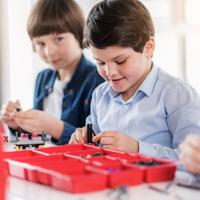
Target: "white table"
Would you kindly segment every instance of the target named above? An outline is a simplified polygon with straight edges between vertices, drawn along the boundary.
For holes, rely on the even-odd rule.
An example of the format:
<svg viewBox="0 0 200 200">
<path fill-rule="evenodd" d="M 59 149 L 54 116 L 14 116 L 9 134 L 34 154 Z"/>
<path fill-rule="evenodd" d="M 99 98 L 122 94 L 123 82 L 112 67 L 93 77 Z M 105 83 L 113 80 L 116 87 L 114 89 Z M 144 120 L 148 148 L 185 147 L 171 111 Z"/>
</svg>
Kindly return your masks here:
<svg viewBox="0 0 200 200">
<path fill-rule="evenodd" d="M 108 196 L 110 192 L 111 194 L 111 190 L 104 190 L 102 191 L 83 194 L 77 194 L 75 195 L 57 190 L 43 185 L 37 184 L 12 177 L 8 177 L 8 181 L 7 196 L 6 200 L 113 200 L 112 196 Z M 169 189 L 169 194 L 165 194 L 149 189 L 147 184 L 141 184 L 143 185 L 128 187 L 129 198 L 122 199 L 125 200 L 200 200 L 200 190 L 191 189 L 182 187 L 176 185 L 172 185 Z M 165 188 L 168 183 L 166 182 L 161 183 L 151 184 L 154 186 L 161 189 Z"/>
</svg>

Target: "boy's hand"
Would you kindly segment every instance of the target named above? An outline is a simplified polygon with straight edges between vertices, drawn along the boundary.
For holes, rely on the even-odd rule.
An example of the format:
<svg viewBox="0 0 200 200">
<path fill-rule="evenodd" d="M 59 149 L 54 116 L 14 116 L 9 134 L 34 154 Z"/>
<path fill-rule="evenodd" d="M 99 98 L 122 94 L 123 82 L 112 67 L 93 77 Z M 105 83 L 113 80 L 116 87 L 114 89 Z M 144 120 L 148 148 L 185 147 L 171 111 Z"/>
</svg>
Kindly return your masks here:
<svg viewBox="0 0 200 200">
<path fill-rule="evenodd" d="M 188 170 L 193 173 L 200 173 L 200 136 L 193 134 L 189 135 L 188 135 L 183 142 L 179 147 L 180 151 L 180 158 L 181 162 L 185 165 Z"/>
<path fill-rule="evenodd" d="M 82 144 L 87 143 L 87 128 L 86 126 L 82 128 L 77 128 L 73 134 L 72 134 L 70 139 L 69 144 Z"/>
<path fill-rule="evenodd" d="M 36 110 L 30 110 L 26 111 L 16 112 L 13 113 L 13 117 L 18 125 L 25 130 L 29 131 L 30 132 L 40 133 L 44 132 L 48 134 L 49 134 L 56 139 L 58 139 L 61 137 L 64 127 L 64 123 L 60 120 L 42 111 Z"/>
<path fill-rule="evenodd" d="M 9 127 L 16 130 L 20 128 L 13 117 L 13 112 L 16 112 L 17 108 L 21 109 L 20 103 L 18 99 L 17 101 L 14 102 L 10 101 L 6 104 L 3 105 L 1 111 L 1 117 L 2 121 L 8 125 L 8 127 Z"/>
<path fill-rule="evenodd" d="M 96 135 L 93 139 L 92 138 L 93 142 L 101 141 L 100 142 L 104 148 L 108 148 L 113 149 L 120 150 L 132 153 L 138 153 L 139 149 L 139 145 L 137 140 L 130 136 L 126 134 L 120 132 L 114 131 L 107 131 Z"/>
</svg>

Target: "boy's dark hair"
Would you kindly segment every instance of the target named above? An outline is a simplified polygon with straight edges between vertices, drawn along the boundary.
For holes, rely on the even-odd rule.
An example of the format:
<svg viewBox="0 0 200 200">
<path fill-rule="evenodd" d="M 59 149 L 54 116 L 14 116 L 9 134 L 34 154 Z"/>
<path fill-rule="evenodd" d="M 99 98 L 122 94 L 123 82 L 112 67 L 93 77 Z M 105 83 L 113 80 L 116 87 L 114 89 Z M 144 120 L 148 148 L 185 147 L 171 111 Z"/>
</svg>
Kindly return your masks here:
<svg viewBox="0 0 200 200">
<path fill-rule="evenodd" d="M 154 28 L 151 16 L 149 12 L 146 8 L 140 1 L 136 0 L 104 0 L 93 7 L 89 14 L 86 25 L 84 33 L 84 38 L 83 43 L 85 47 L 89 47 L 90 45 L 97 48 L 104 48 L 108 46 L 115 45 L 127 47 L 131 47 L 137 52 L 143 52 L 144 46 L 151 36 L 154 36 Z"/>
<path fill-rule="evenodd" d="M 84 24 L 84 18 L 81 10 L 77 4 L 74 0 L 37 0 L 36 4 L 33 7 L 28 19 L 27 24 L 27 29 L 29 36 L 31 39 L 31 41 L 34 37 L 38 37 L 54 33 L 60 33 L 71 32 L 79 42 L 81 49 L 82 47 L 83 34 Z"/>
</svg>

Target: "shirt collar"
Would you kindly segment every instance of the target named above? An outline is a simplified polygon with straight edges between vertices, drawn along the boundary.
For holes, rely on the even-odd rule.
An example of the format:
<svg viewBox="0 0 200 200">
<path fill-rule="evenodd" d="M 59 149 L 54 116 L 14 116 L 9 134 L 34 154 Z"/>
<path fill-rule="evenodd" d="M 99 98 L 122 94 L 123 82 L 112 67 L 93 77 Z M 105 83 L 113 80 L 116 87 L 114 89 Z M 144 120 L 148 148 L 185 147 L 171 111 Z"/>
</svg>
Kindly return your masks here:
<svg viewBox="0 0 200 200">
<path fill-rule="evenodd" d="M 148 96 L 150 96 L 152 93 L 154 89 L 158 76 L 158 69 L 154 64 L 153 62 L 152 64 L 152 68 L 148 75 L 147 76 L 138 89 L 137 92 L 140 91 L 141 91 L 147 95 Z"/>
<path fill-rule="evenodd" d="M 46 90 L 49 92 L 47 93 L 51 93 L 53 89 L 54 83 L 56 79 L 58 72 L 57 71 L 53 71 L 52 74 L 51 78 L 50 79 L 45 87 L 45 91 Z"/>
</svg>

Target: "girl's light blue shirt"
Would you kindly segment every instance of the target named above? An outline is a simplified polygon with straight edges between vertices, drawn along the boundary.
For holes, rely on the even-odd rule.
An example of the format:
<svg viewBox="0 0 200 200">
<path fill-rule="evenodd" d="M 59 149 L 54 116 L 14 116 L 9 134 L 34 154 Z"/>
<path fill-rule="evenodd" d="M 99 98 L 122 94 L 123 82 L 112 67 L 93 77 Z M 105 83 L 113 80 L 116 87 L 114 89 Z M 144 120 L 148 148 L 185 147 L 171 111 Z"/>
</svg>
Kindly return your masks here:
<svg viewBox="0 0 200 200">
<path fill-rule="evenodd" d="M 111 89 L 107 82 L 102 84 L 96 88 L 93 94 L 91 105 L 91 114 L 87 119 L 87 123 L 92 123 L 94 131 L 98 133 L 105 131 L 120 131 L 133 137 L 139 141 L 139 153 L 150 156 L 169 159 L 178 159 L 178 146 L 187 134 L 192 133 L 200 134 L 200 98 L 198 94 L 190 85 L 185 82 L 173 77 L 154 65 L 151 70 L 151 71 L 133 96 L 128 101 L 124 101 L 121 94 L 117 93 Z"/>
</svg>

